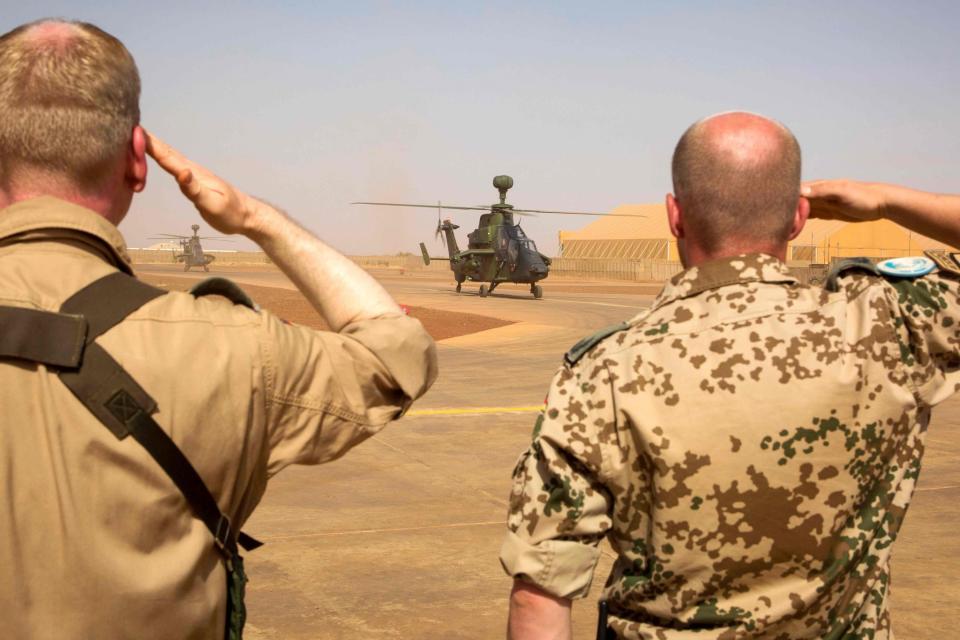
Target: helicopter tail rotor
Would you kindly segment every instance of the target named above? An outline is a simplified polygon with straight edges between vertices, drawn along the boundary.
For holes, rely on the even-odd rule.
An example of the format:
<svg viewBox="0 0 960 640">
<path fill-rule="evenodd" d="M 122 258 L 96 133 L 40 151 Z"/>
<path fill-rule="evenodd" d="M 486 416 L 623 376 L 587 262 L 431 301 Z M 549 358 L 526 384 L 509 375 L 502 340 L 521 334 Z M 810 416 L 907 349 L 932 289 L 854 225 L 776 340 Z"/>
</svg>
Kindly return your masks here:
<svg viewBox="0 0 960 640">
<path fill-rule="evenodd" d="M 441 212 L 442 206 L 439 200 L 437 206 L 437 213 L 438 217 L 437 224 L 435 231 L 435 240 L 439 239 L 442 243 L 445 249 L 446 247 L 446 240 L 445 236 L 442 232 L 442 227 Z"/>
</svg>

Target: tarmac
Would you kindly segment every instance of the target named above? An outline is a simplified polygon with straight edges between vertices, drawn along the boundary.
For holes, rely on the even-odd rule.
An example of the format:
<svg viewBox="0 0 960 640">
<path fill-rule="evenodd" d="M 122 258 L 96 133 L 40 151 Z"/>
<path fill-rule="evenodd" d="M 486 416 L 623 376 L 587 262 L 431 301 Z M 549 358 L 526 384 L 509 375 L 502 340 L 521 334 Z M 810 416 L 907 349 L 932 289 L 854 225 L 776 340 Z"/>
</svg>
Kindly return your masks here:
<svg viewBox="0 0 960 640">
<path fill-rule="evenodd" d="M 534 419 L 563 353 L 581 337 L 630 317 L 649 306 L 654 297 L 651 286 L 546 280 L 543 299 L 534 300 L 526 288 L 505 286 L 483 299 L 469 282 L 458 296 L 451 279 L 433 274 L 374 271 L 375 275 L 401 304 L 510 320 L 513 324 L 439 341 L 440 379 L 408 415 L 335 462 L 315 467 L 290 467 L 272 479 L 262 503 L 244 528 L 267 544 L 246 557 L 249 582 L 247 636 L 251 639 L 429 638 L 470 639 L 504 638 L 510 581 L 499 566 L 498 553 L 504 530 L 511 471 L 519 453 L 527 447 Z M 894 552 L 892 598 L 893 628 L 900 639 L 957 638 L 953 615 L 960 590 L 960 463 L 960 396 L 935 409 L 919 486 Z M 138 265 L 137 271 L 152 278 L 226 276 L 242 284 L 294 289 L 281 273 L 267 268 L 215 267 L 212 273 L 185 272 L 173 265 Z M 613 554 L 605 547 L 589 597 L 574 605 L 574 638 L 594 638 L 597 599 L 612 562 Z"/>
</svg>

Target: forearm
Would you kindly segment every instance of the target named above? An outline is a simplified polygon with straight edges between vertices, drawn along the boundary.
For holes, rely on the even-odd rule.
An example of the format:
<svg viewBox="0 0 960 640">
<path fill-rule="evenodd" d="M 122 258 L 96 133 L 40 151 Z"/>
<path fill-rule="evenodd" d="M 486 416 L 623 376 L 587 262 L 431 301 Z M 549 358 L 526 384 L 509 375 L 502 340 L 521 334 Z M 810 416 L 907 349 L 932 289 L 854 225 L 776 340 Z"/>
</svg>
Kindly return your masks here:
<svg viewBox="0 0 960 640">
<path fill-rule="evenodd" d="M 960 247 L 960 196 L 931 193 L 888 184 L 875 184 L 871 186 L 881 192 L 885 205 L 884 216 L 906 228 L 954 247 Z"/>
<path fill-rule="evenodd" d="M 571 602 L 567 599 L 554 597 L 521 580 L 515 580 L 511 594 L 508 624 L 508 640 L 572 640 L 571 610 Z"/>
<path fill-rule="evenodd" d="M 251 212 L 245 235 L 258 244 L 317 310 L 332 329 L 338 331 L 350 323 L 387 314 L 401 312 L 399 306 L 379 283 L 355 263 L 326 244 L 274 207 L 252 198 Z"/>
</svg>

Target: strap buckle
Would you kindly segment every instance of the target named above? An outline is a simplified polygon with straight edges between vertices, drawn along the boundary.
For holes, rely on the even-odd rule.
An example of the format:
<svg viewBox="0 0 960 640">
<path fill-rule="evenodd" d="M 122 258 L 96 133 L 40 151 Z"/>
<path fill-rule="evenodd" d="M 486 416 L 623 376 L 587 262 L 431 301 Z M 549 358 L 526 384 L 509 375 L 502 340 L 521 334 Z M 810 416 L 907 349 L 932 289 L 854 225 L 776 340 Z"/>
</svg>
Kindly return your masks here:
<svg viewBox="0 0 960 640">
<path fill-rule="evenodd" d="M 222 513 L 219 517 L 214 535 L 215 545 L 228 560 L 232 558 L 233 554 L 230 550 L 228 545 L 231 539 L 231 522 L 228 516 Z"/>
</svg>

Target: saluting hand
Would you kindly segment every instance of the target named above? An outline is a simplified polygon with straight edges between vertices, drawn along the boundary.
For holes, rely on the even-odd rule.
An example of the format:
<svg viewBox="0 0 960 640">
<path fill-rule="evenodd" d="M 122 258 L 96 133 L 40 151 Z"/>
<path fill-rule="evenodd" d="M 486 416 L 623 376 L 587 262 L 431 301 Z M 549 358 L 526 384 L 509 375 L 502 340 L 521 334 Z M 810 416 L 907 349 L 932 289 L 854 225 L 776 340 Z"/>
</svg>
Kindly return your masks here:
<svg viewBox="0 0 960 640">
<path fill-rule="evenodd" d="M 255 199 L 234 187 L 197 163 L 191 161 L 176 150 L 151 133 L 146 132 L 147 143 L 146 148 L 148 154 L 156 161 L 158 165 L 175 178 L 182 192 L 194 205 L 205 221 L 219 232 L 229 234 L 248 233 L 251 229 Z"/>
<path fill-rule="evenodd" d="M 870 183 L 846 180 L 822 180 L 802 183 L 801 193 L 810 203 L 810 218 L 832 219 L 853 222 L 876 220 L 885 217 L 887 206 L 881 185 Z"/>
</svg>

